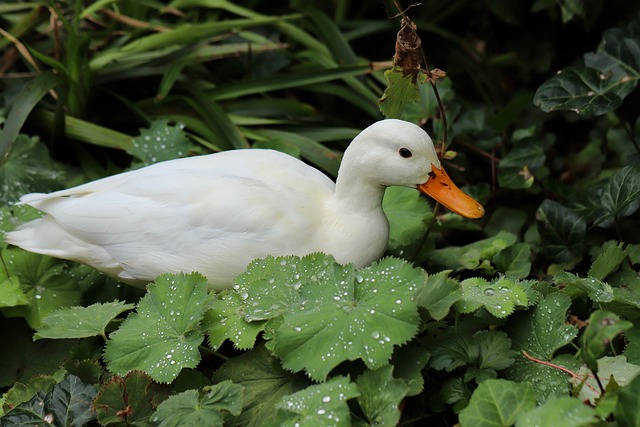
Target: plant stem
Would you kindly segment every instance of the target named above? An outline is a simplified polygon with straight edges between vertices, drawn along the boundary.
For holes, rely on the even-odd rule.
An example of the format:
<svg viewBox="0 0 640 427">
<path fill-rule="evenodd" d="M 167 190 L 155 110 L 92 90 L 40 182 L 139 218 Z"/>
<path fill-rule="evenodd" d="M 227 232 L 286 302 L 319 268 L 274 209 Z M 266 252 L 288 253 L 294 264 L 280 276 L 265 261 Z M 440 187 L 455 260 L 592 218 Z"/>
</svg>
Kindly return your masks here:
<svg viewBox="0 0 640 427">
<path fill-rule="evenodd" d="M 616 110 L 614 113 L 624 129 L 632 143 L 638 153 L 639 155 L 640 153 L 640 146 L 636 141 L 632 130 L 627 124 L 620 116 Z"/>
</svg>

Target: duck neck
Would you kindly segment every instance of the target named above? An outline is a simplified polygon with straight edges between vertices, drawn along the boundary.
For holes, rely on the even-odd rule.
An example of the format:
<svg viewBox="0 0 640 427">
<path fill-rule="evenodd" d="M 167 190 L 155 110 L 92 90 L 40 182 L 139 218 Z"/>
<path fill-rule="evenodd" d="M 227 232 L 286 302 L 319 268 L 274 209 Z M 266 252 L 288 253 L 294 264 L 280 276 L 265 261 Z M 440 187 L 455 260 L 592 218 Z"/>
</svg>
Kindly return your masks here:
<svg viewBox="0 0 640 427">
<path fill-rule="evenodd" d="M 340 209 L 350 211 L 358 212 L 362 215 L 377 213 L 382 212 L 382 203 L 385 187 L 379 184 L 372 183 L 369 179 L 359 174 L 355 174 L 353 170 L 341 168 L 340 172 L 336 181 L 336 187 L 334 201 Z"/>
</svg>

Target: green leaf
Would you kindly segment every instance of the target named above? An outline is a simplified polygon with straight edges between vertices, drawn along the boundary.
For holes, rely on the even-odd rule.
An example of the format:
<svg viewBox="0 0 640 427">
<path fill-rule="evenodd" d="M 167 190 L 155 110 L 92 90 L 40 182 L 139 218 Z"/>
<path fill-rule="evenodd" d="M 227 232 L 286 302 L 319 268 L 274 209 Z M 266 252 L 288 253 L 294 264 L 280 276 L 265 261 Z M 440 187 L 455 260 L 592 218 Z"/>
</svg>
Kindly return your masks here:
<svg viewBox="0 0 640 427">
<path fill-rule="evenodd" d="M 508 325 L 508 333 L 513 343 L 513 348 L 518 351 L 525 351 L 530 355 L 539 359 L 549 361 L 557 350 L 571 342 L 576 336 L 578 331 L 574 326 L 566 325 L 565 322 L 567 311 L 571 305 L 571 301 L 568 296 L 558 293 L 554 293 L 549 295 L 535 307 L 526 312 L 519 313 L 511 318 Z"/>
<path fill-rule="evenodd" d="M 41 326 L 43 318 L 50 313 L 61 308 L 78 304 L 80 299 L 80 292 L 77 283 L 71 279 L 65 270 L 65 265 L 63 261 L 42 255 L 27 252 L 17 248 L 10 248 L 0 252 L 5 267 L 7 276 L 15 283 L 19 283 L 22 293 L 30 300 L 28 305 L 4 308 L 3 313 L 8 317 L 24 317 L 32 328 L 37 328 Z"/>
<path fill-rule="evenodd" d="M 143 370 L 157 382 L 170 382 L 176 377 L 182 368 L 191 368 L 196 366 L 200 360 L 200 354 L 198 348 L 204 337 L 198 325 L 203 316 L 205 303 L 207 296 L 207 279 L 195 272 L 189 275 L 179 274 L 175 275 L 165 274 L 157 277 L 153 284 L 148 285 L 148 293 L 140 300 L 136 313 L 130 314 L 117 331 L 111 334 L 104 353 L 104 358 L 110 371 L 122 375 L 133 370 Z"/>
<path fill-rule="evenodd" d="M 66 374 L 62 370 L 56 371 L 56 376 L 50 375 L 38 375 L 31 378 L 29 380 L 26 384 L 17 381 L 4 395 L 4 400 L 3 407 L 5 413 L 25 402 L 29 401 L 39 392 L 48 392 L 57 384 L 63 380 Z"/>
<path fill-rule="evenodd" d="M 167 398 L 171 391 L 168 387 L 154 383 L 149 376 L 141 372 L 131 372 L 124 377 L 114 376 L 102 386 L 94 402 L 94 406 L 99 423 L 104 426 L 113 424 L 122 425 L 150 425 L 150 419 L 159 402 Z"/>
<path fill-rule="evenodd" d="M 593 220 L 595 225 L 607 226 L 620 217 L 630 215 L 636 211 L 640 205 L 637 200 L 640 198 L 640 167 L 633 165 L 621 168 L 611 177 L 607 181 L 601 190 L 599 214 Z"/>
<path fill-rule="evenodd" d="M 82 338 L 99 335 L 105 337 L 105 330 L 108 324 L 117 316 L 125 311 L 130 310 L 135 307 L 134 304 L 127 304 L 123 302 L 111 302 L 109 303 L 97 303 L 87 307 L 73 307 L 61 309 L 47 315 L 43 320 L 43 325 L 35 334 L 34 339 L 51 338 L 49 339 L 72 338 Z"/>
<path fill-rule="evenodd" d="M 605 356 L 597 360 L 597 369 L 599 380 L 599 384 L 596 380 L 591 370 L 585 365 L 581 366 L 577 373 L 577 377 L 572 377 L 571 381 L 574 387 L 579 387 L 579 392 L 577 396 L 580 400 L 594 404 L 602 398 L 600 388 L 601 383 L 606 391 L 610 384 L 621 387 L 628 385 L 635 378 L 640 375 L 640 366 L 628 363 L 624 356 L 617 356 L 613 357 Z"/>
<path fill-rule="evenodd" d="M 500 277 L 491 283 L 481 278 L 474 278 L 466 279 L 461 282 L 462 296 L 456 304 L 456 309 L 462 313 L 471 313 L 483 307 L 494 316 L 498 318 L 504 318 L 510 315 L 519 306 L 528 306 L 529 302 L 526 292 L 521 284 L 505 277 Z"/>
<path fill-rule="evenodd" d="M 390 227 L 389 242 L 389 247 L 391 249 L 409 245 L 424 235 L 425 231 L 425 220 L 432 215 L 428 202 L 417 192 L 412 188 L 394 186 L 386 189 L 383 201 L 383 209 L 388 219 Z"/>
<path fill-rule="evenodd" d="M 217 350 L 228 338 L 232 341 L 237 349 L 248 349 L 253 348 L 258 335 L 264 328 L 264 322 L 259 322 L 255 321 L 251 322 L 245 320 L 245 302 L 241 299 L 241 295 L 233 291 L 223 291 L 213 303 L 212 308 L 205 313 L 202 327 L 206 332 L 209 338 L 209 344 L 212 349 Z"/>
<path fill-rule="evenodd" d="M 618 396 L 618 403 L 615 409 L 615 416 L 616 420 L 621 427 L 632 427 L 640 425 L 640 376 L 636 376 L 634 380 L 626 386 L 620 389 Z"/>
<path fill-rule="evenodd" d="M 394 371 L 395 377 L 402 379 L 409 387 L 408 396 L 414 396 L 420 394 L 424 388 L 424 379 L 422 371 L 426 366 L 430 358 L 430 353 L 423 347 L 412 341 L 412 342 L 397 349 L 394 353 L 391 364 L 394 366 Z"/>
<path fill-rule="evenodd" d="M 374 371 L 367 370 L 357 378 L 356 383 L 360 394 L 358 401 L 360 407 L 364 413 L 370 425 L 392 427 L 398 425 L 401 414 L 399 408 L 400 403 L 409 392 L 409 387 L 404 381 L 393 378 L 393 366 L 389 365 Z"/>
<path fill-rule="evenodd" d="M 443 271 L 439 273 L 428 275 L 426 280 L 423 286 L 419 288 L 414 297 L 414 299 L 419 306 L 426 308 L 430 316 L 435 320 L 441 320 L 446 317 L 450 310 L 451 306 L 457 302 L 462 297 L 462 292 L 458 281 L 448 277 L 449 271 Z"/>
<path fill-rule="evenodd" d="M 588 406 L 577 399 L 566 396 L 567 397 L 553 397 L 548 400 L 542 405 L 520 416 L 517 420 L 516 427 L 554 427 L 558 426 L 573 427 L 589 427 L 597 424 L 599 420 L 596 416 L 594 408 Z"/>
<path fill-rule="evenodd" d="M 132 147 L 127 152 L 142 161 L 140 166 L 145 166 L 150 164 L 182 157 L 186 157 L 194 148 L 184 133 L 184 125 L 180 124 L 173 126 L 169 125 L 168 120 L 157 120 L 152 122 L 150 127 L 142 130 L 139 136 L 133 139 Z"/>
<path fill-rule="evenodd" d="M 384 75 L 387 80 L 388 85 L 382 97 L 379 102 L 380 106 L 380 110 L 386 118 L 402 118 L 402 112 L 405 104 L 416 102 L 420 101 L 420 91 L 417 82 L 418 76 L 412 73 L 405 73 L 402 68 L 395 66 L 391 69 L 385 71 Z"/>
<path fill-rule="evenodd" d="M 46 393 L 41 391 L 29 401 L 18 406 L 2 417 L 3 425 L 46 425 L 81 426 L 96 418 L 91 406 L 93 399 L 96 395 L 96 389 L 91 385 L 84 384 L 75 375 L 69 375 L 60 383 L 55 385 L 52 390 Z"/>
<path fill-rule="evenodd" d="M 590 370 L 591 369 L 596 374 L 598 369 L 597 360 L 604 355 L 610 343 L 617 335 L 633 326 L 631 322 L 625 320 L 621 320 L 615 313 L 607 312 L 600 310 L 596 310 L 590 315 L 589 323 L 582 336 L 580 356 Z"/>
<path fill-rule="evenodd" d="M 531 385 L 524 383 L 517 383 L 500 379 L 483 381 L 474 392 L 467 407 L 461 411 L 459 419 L 461 427 L 483 427 L 510 426 L 514 424 L 519 416 L 535 408 L 536 404 Z"/>
<path fill-rule="evenodd" d="M 330 425 L 338 427 L 343 426 L 347 427 L 351 425 L 350 420 L 350 411 L 346 401 L 359 396 L 358 387 L 346 377 L 335 377 L 324 383 L 310 386 L 284 398 L 276 406 L 279 410 L 274 426 L 290 427 L 297 426 L 319 426 Z"/>
<path fill-rule="evenodd" d="M 491 265 L 491 261 L 496 254 L 508 247 L 516 243 L 517 239 L 516 235 L 512 233 L 501 231 L 497 235 L 460 247 L 448 247 L 431 251 L 428 255 L 428 262 L 443 269 L 448 269 L 456 271 L 465 269 L 474 270 L 485 270 L 489 273 L 493 273 L 494 269 Z"/>
<path fill-rule="evenodd" d="M 616 271 L 620 267 L 620 263 L 624 260 L 632 248 L 628 245 L 625 249 L 623 243 L 618 243 L 617 245 L 613 242 L 608 242 L 609 244 L 603 245 L 603 251 L 598 256 L 589 270 L 588 275 L 589 276 L 599 280 L 603 280 L 612 273 Z"/>
<path fill-rule="evenodd" d="M 527 243 L 517 243 L 506 248 L 499 252 L 493 257 L 493 261 L 495 264 L 498 271 L 510 277 L 518 279 L 523 279 L 529 275 L 531 268 L 531 246 Z"/>
<path fill-rule="evenodd" d="M 596 302 L 610 302 L 615 298 L 614 289 L 607 283 L 592 277 L 582 278 L 572 273 L 564 272 L 559 272 L 554 278 L 554 282 L 564 288 L 563 292 L 575 299 L 582 294 L 587 294 L 589 298 Z"/>
<path fill-rule="evenodd" d="M 226 425 L 234 427 L 235 426 L 257 427 L 267 424 L 271 420 L 275 418 L 276 414 L 273 408 L 283 397 L 298 391 L 310 385 L 310 381 L 305 376 L 292 374 L 282 368 L 278 359 L 272 356 L 267 350 L 263 344 L 252 350 L 226 361 L 222 366 L 213 376 L 213 381 L 220 382 L 227 380 L 244 387 L 243 406 L 242 411 L 237 417 L 231 417 L 226 420 Z"/>
<path fill-rule="evenodd" d="M 0 168 L 4 163 L 10 154 L 14 142 L 17 141 L 19 133 L 27 118 L 35 106 L 49 91 L 57 86 L 61 81 L 60 77 L 52 72 L 45 72 L 30 80 L 12 103 L 12 107 L 4 124 L 0 137 Z"/>
<path fill-rule="evenodd" d="M 553 261 L 557 263 L 564 263 L 572 265 L 580 260 L 581 246 L 585 238 L 586 232 L 586 223 L 578 214 L 557 202 L 547 199 L 541 204 L 536 213 L 536 217 L 538 226 L 538 231 L 542 240 L 545 255 Z"/>
<path fill-rule="evenodd" d="M 45 145 L 36 137 L 30 138 L 24 135 L 18 135 L 15 140 L 14 146 L 5 162 L 0 167 L 0 184 L 4 190 L 0 193 L 0 204 L 11 204 L 17 201 L 22 195 L 33 192 L 46 192 L 61 188 L 61 183 L 64 173 L 52 160 Z"/>
<path fill-rule="evenodd" d="M 223 426 L 222 411 L 228 412 L 234 415 L 239 415 L 242 408 L 242 399 L 243 387 L 226 380 L 213 386 L 205 386 L 202 391 L 194 390 L 189 390 L 170 397 L 159 405 L 156 412 L 150 420 L 160 427 L 183 427 L 217 426 Z"/>
<path fill-rule="evenodd" d="M 416 289 L 424 281 L 424 272 L 396 259 L 388 258 L 356 272 L 349 266 L 310 264 L 314 256 L 303 258 L 298 267 L 303 285 L 300 289 L 301 297 L 295 307 L 284 313 L 284 321 L 274 332 L 272 340 L 269 344 L 275 355 L 282 359 L 283 366 L 295 372 L 304 369 L 314 380 L 323 380 L 333 368 L 344 361 L 362 359 L 368 368 L 375 369 L 388 363 L 395 345 L 403 345 L 416 334 L 419 321 L 416 303 L 411 299 Z"/>
</svg>

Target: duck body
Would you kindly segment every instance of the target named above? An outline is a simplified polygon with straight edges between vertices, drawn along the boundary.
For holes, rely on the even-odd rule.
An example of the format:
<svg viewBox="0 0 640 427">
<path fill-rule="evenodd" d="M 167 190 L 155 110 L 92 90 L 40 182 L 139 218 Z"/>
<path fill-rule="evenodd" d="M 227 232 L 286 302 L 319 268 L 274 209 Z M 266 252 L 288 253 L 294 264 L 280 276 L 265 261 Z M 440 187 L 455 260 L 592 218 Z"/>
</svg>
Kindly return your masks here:
<svg viewBox="0 0 640 427">
<path fill-rule="evenodd" d="M 88 264 L 126 283 L 143 286 L 160 274 L 197 271 L 208 277 L 211 289 L 222 289 L 229 286 L 235 276 L 244 271 L 251 260 L 269 255 L 304 255 L 315 252 L 330 253 L 340 263 L 352 263 L 357 267 L 366 266 L 383 255 L 388 239 L 388 224 L 382 208 L 384 189 L 389 185 L 404 185 L 417 187 L 430 179 L 432 168 L 440 165 L 428 135 L 415 125 L 397 120 L 386 120 L 373 125 L 359 135 L 345 152 L 336 183 L 321 172 L 286 154 L 271 150 L 247 149 L 167 161 L 49 194 L 34 193 L 23 196 L 20 201 L 41 210 L 45 215 L 6 234 L 7 241 L 29 251 Z M 411 150 L 410 159 L 399 156 L 400 149 Z"/>
</svg>

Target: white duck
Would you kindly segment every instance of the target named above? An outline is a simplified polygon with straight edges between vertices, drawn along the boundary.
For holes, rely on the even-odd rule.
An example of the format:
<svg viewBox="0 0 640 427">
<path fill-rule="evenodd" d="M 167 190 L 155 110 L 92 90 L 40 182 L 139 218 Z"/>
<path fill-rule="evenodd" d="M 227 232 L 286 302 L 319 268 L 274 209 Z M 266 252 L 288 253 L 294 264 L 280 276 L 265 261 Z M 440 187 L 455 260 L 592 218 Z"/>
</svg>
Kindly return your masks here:
<svg viewBox="0 0 640 427">
<path fill-rule="evenodd" d="M 211 289 L 221 289 L 230 285 L 234 277 L 243 271 L 251 260 L 269 255 L 304 255 L 319 251 L 333 255 L 338 262 L 366 266 L 383 255 L 388 241 L 388 223 L 381 206 L 385 187 L 394 185 L 417 188 L 456 213 L 469 218 L 481 218 L 484 213 L 483 207 L 456 187 L 442 168 L 431 139 L 420 127 L 405 121 L 389 119 L 375 123 L 359 134 L 345 151 L 336 183 L 319 171 L 288 155 L 272 150 L 238 150 L 163 162 L 50 194 L 27 194 L 19 200 L 46 213 L 43 217 L 27 223 L 5 236 L 9 243 L 34 252 L 87 264 L 126 283 L 143 286 L 161 273 L 198 271 L 208 277 Z"/>
</svg>

